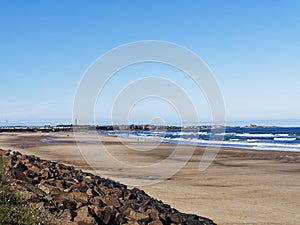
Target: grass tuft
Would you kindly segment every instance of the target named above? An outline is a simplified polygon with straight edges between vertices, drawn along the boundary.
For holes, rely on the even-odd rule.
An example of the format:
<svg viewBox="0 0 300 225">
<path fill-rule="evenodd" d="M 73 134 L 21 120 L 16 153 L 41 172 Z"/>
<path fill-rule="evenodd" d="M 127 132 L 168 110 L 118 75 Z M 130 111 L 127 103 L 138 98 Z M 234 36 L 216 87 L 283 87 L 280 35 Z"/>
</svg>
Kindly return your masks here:
<svg viewBox="0 0 300 225">
<path fill-rule="evenodd" d="M 25 203 L 22 193 L 12 189 L 13 180 L 9 175 L 9 170 L 7 162 L 3 156 L 2 152 L 0 150 L 0 225 L 34 225 L 51 224 L 51 216 L 49 212 L 42 208 L 39 208 L 29 204 Z"/>
</svg>

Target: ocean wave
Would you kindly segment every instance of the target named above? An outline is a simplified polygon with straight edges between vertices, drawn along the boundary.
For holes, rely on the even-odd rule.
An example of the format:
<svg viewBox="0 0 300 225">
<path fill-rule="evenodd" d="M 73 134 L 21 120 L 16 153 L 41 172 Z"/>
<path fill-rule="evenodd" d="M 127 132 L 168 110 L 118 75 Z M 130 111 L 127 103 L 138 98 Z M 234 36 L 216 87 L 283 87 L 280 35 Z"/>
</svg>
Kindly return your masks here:
<svg viewBox="0 0 300 225">
<path fill-rule="evenodd" d="M 291 135 L 289 134 L 276 134 L 276 136 L 283 137 L 287 137 Z"/>
<path fill-rule="evenodd" d="M 178 144 L 183 144 L 201 146 L 210 146 L 240 148 L 252 149 L 257 150 L 266 150 L 289 151 L 295 151 L 300 152 L 300 142 L 298 136 L 292 136 L 300 131 L 296 130 L 293 134 L 289 129 L 287 133 L 287 131 L 283 129 L 282 131 L 277 129 L 273 131 L 269 129 L 263 130 L 260 132 L 255 133 L 250 131 L 246 129 L 242 133 L 238 128 L 237 131 L 231 129 L 229 132 L 224 132 L 216 133 L 208 131 L 137 131 L 133 133 L 129 132 L 116 132 L 115 134 L 120 137 L 135 138 L 142 140 L 148 140 Z M 226 138 L 223 140 L 222 136 Z"/>
<path fill-rule="evenodd" d="M 209 135 L 209 133 L 207 132 L 197 131 L 199 132 L 189 132 L 181 131 L 179 132 L 169 132 L 174 136 L 181 136 L 186 135 L 184 136 L 199 135 Z"/>
<path fill-rule="evenodd" d="M 236 138 L 233 138 L 229 139 L 229 141 L 240 141 L 241 139 Z"/>
<path fill-rule="evenodd" d="M 259 142 L 261 140 L 259 139 L 248 139 L 245 141 L 250 142 Z"/>
<path fill-rule="evenodd" d="M 236 136 L 241 137 L 273 137 L 276 135 L 272 134 L 261 134 L 263 133 L 257 134 L 247 133 L 243 133 L 241 134 L 236 134 Z"/>
<path fill-rule="evenodd" d="M 288 138 L 276 137 L 272 139 L 275 141 L 294 141 L 298 139 L 296 138 Z"/>
<path fill-rule="evenodd" d="M 233 141 L 213 141 L 215 140 L 191 139 L 177 138 L 173 139 L 171 138 L 169 139 L 164 139 L 163 141 L 169 142 L 171 143 L 186 144 L 190 145 L 207 146 L 224 147 L 241 148 L 259 150 L 270 150 L 283 151 L 287 151 L 300 152 L 300 144 L 298 145 L 293 145 L 273 143 L 261 143 L 257 142 Z"/>
<path fill-rule="evenodd" d="M 227 132 L 229 133 L 225 132 L 221 132 L 223 133 L 213 133 L 213 135 L 222 136 L 230 136 L 228 135 L 233 136 L 237 135 L 237 133 L 233 133 Z"/>
</svg>

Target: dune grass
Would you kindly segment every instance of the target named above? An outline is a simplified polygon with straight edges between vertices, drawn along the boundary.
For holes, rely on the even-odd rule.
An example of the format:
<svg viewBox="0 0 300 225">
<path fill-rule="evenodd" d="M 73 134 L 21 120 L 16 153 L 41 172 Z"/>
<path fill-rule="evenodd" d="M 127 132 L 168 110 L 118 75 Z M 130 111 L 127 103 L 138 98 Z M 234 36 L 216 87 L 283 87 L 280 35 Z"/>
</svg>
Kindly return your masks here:
<svg viewBox="0 0 300 225">
<path fill-rule="evenodd" d="M 2 152 L 0 152 L 0 225 L 33 225 L 37 224 L 39 225 L 46 224 L 50 224 L 51 217 L 50 213 L 43 209 L 31 205 L 25 202 L 22 193 L 19 192 L 13 189 L 13 184 L 14 180 L 9 176 L 9 170 L 7 162 L 3 156 Z"/>
</svg>

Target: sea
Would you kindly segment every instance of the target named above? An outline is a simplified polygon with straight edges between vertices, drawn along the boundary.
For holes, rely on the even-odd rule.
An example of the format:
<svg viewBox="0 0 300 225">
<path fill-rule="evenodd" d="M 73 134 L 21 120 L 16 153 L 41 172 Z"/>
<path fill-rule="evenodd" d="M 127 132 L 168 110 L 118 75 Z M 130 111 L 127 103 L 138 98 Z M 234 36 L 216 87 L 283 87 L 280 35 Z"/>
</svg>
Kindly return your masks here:
<svg viewBox="0 0 300 225">
<path fill-rule="evenodd" d="M 127 130 L 101 131 L 100 134 L 129 138 L 133 138 L 140 141 L 149 140 L 178 144 L 184 144 L 200 146 L 206 146 L 208 145 L 213 146 L 239 148 L 257 150 L 270 150 L 281 151 L 300 152 L 300 127 L 240 127 L 232 126 L 230 127 L 209 129 L 211 128 L 172 130 L 133 130 L 131 131 Z"/>
</svg>

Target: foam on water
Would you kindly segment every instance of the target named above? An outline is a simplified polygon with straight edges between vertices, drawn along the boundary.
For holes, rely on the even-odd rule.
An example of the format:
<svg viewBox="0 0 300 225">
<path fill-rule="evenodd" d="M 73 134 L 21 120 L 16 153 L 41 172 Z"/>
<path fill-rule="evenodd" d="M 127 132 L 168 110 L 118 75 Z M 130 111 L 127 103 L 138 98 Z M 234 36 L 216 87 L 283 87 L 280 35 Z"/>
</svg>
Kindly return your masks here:
<svg viewBox="0 0 300 225">
<path fill-rule="evenodd" d="M 114 135 L 117 135 L 121 137 L 125 137 L 142 139 L 180 144 L 184 144 L 202 146 L 217 146 L 239 148 L 266 150 L 291 151 L 296 151 L 300 152 L 300 128 L 280 128 L 276 127 L 272 128 L 263 128 L 226 128 L 226 132 L 220 131 L 219 133 L 217 129 L 211 130 L 207 129 L 199 130 L 188 130 L 180 131 L 176 130 L 156 131 L 134 131 L 130 132 L 126 131 L 114 131 Z"/>
<path fill-rule="evenodd" d="M 236 134 L 237 137 L 274 137 L 274 134 L 256 134 L 245 133 L 241 134 Z"/>
<path fill-rule="evenodd" d="M 277 141 L 294 141 L 297 139 L 295 138 L 283 138 L 277 137 L 276 139 L 276 137 L 272 140 Z"/>
</svg>

